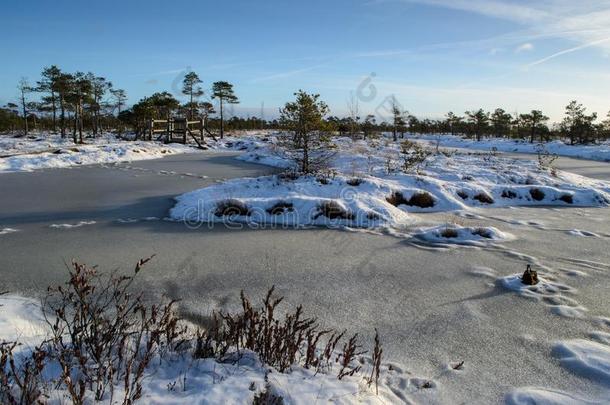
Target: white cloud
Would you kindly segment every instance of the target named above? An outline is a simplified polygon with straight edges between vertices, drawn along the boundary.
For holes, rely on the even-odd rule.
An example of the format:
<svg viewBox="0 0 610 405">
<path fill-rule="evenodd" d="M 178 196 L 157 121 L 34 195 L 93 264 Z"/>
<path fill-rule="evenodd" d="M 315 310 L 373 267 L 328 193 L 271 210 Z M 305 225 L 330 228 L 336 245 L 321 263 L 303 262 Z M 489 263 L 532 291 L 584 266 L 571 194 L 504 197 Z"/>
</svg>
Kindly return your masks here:
<svg viewBox="0 0 610 405">
<path fill-rule="evenodd" d="M 446 8 L 474 13 L 511 22 L 523 26 L 524 30 L 522 37 L 533 39 L 552 38 L 561 38 L 576 42 L 578 46 L 573 46 L 550 56 L 549 59 L 584 48 L 597 47 L 607 52 L 610 51 L 610 42 L 605 40 L 610 34 L 610 0 L 540 0 L 535 2 L 525 1 L 491 0 L 402 0 L 406 2 Z"/>
<path fill-rule="evenodd" d="M 520 45 L 515 49 L 515 53 L 529 52 L 530 51 L 534 50 L 534 46 L 533 44 L 528 42 Z"/>
</svg>

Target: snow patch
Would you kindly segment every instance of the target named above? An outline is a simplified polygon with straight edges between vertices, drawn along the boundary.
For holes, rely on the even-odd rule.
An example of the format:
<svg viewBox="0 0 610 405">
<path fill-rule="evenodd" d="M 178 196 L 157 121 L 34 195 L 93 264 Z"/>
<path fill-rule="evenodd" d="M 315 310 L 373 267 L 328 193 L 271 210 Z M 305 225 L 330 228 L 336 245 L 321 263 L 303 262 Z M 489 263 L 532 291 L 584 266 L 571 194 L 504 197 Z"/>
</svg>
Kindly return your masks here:
<svg viewBox="0 0 610 405">
<path fill-rule="evenodd" d="M 442 225 L 421 229 L 414 236 L 419 239 L 429 242 L 439 244 L 453 244 L 479 246 L 483 246 L 490 243 L 513 240 L 514 236 L 508 233 L 499 230 L 493 227 L 464 227 L 457 225 Z"/>
<path fill-rule="evenodd" d="M 565 367 L 576 373 L 591 379 L 605 385 L 610 385 L 610 346 L 604 344 L 583 339 L 575 339 L 557 343 L 553 349 L 553 355 L 559 359 L 561 364 Z"/>
<path fill-rule="evenodd" d="M 504 398 L 507 405 L 589 405 L 600 404 L 603 402 L 585 399 L 569 393 L 558 390 L 552 390 L 544 388 L 532 387 L 524 387 L 513 390 Z"/>
<path fill-rule="evenodd" d="M 63 224 L 53 224 L 49 225 L 50 228 L 61 229 L 69 229 L 76 228 L 84 226 L 96 224 L 96 221 L 79 221 L 78 223 L 72 224 L 65 223 Z"/>
<path fill-rule="evenodd" d="M 95 138 L 87 138 L 84 144 L 75 145 L 71 139 L 48 134 L 37 139 L 18 139 L 0 137 L 0 150 L 8 152 L 6 157 L 0 158 L 0 173 L 29 171 L 53 168 L 63 168 L 80 165 L 105 164 L 161 158 L 169 155 L 183 153 L 193 153 L 200 150 L 185 145 L 177 144 L 163 144 L 159 142 L 129 141 L 124 141 L 111 134 L 104 134 Z"/>
<path fill-rule="evenodd" d="M 13 228 L 4 228 L 0 229 L 0 235 L 4 235 L 12 233 L 18 232 L 18 230 Z"/>
</svg>

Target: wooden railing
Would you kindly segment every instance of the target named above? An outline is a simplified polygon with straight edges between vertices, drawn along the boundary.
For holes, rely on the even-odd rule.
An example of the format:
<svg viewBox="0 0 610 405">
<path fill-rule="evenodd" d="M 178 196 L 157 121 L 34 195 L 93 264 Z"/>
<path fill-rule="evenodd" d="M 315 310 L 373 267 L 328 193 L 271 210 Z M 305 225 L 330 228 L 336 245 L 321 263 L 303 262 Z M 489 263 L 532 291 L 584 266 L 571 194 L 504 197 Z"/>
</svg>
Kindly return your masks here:
<svg viewBox="0 0 610 405">
<path fill-rule="evenodd" d="M 148 140 L 159 140 L 167 143 L 174 142 L 187 144 L 190 139 L 194 140 L 200 148 L 204 148 L 205 142 L 205 136 L 206 132 L 210 136 L 215 139 L 214 135 L 205 127 L 205 119 L 193 120 L 188 120 L 185 118 L 170 118 L 165 120 L 153 119 L 149 120 L 148 131 L 147 136 Z"/>
</svg>

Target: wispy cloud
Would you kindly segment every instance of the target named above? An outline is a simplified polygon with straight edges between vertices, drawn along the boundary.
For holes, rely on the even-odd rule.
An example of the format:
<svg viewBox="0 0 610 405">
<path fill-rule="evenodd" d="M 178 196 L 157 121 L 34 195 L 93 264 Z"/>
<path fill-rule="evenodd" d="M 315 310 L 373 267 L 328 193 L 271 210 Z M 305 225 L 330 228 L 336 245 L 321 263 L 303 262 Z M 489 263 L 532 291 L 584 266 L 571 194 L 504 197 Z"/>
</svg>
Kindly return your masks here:
<svg viewBox="0 0 610 405">
<path fill-rule="evenodd" d="M 515 53 L 519 53 L 532 51 L 534 50 L 534 46 L 533 44 L 528 42 L 520 45 L 515 49 Z"/>
<path fill-rule="evenodd" d="M 539 65 L 557 57 L 574 52 L 587 48 L 610 42 L 610 37 L 605 38 L 587 43 L 560 51 L 526 65 L 526 67 L 531 67 Z"/>
<path fill-rule="evenodd" d="M 326 65 L 327 64 L 318 64 L 311 66 L 292 70 L 271 74 L 272 75 L 258 77 L 251 80 L 252 83 L 264 82 L 265 81 L 270 81 L 284 78 L 294 76 L 317 69 Z"/>
<path fill-rule="evenodd" d="M 401 0 L 404 2 L 451 9 L 474 13 L 511 22 L 523 26 L 524 30 L 519 35 L 529 42 L 534 39 L 555 38 L 561 38 L 576 42 L 580 45 L 570 47 L 533 63 L 532 66 L 542 63 L 560 56 L 586 48 L 597 47 L 606 51 L 610 51 L 610 42 L 606 39 L 610 30 L 610 0 L 540 0 L 535 2 L 496 0 Z M 519 46 L 518 51 L 528 50 Z"/>
</svg>

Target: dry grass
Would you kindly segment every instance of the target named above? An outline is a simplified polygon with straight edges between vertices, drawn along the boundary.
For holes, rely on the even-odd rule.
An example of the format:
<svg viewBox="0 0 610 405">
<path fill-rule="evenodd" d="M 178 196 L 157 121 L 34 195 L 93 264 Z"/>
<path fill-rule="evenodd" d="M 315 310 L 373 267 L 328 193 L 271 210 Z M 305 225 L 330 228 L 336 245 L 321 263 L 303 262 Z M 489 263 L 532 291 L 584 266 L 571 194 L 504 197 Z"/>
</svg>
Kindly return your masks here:
<svg viewBox="0 0 610 405">
<path fill-rule="evenodd" d="M 234 199 L 229 199 L 220 201 L 216 204 L 215 216 L 219 217 L 226 216 L 246 216 L 250 214 L 250 210 L 248 206 L 240 200 Z"/>
<path fill-rule="evenodd" d="M 492 204 L 495 202 L 493 198 L 488 194 L 483 192 L 476 194 L 473 198 L 484 204 Z"/>
<path fill-rule="evenodd" d="M 280 215 L 286 212 L 290 212 L 294 210 L 293 203 L 284 201 L 280 201 L 276 203 L 271 207 L 266 210 L 269 214 L 274 215 Z"/>
<path fill-rule="evenodd" d="M 540 201 L 544 200 L 545 196 L 546 196 L 544 192 L 541 190 L 537 188 L 531 188 L 529 191 L 530 194 L 532 198 L 536 201 Z"/>
<path fill-rule="evenodd" d="M 440 232 L 440 236 L 444 238 L 457 238 L 459 235 L 457 229 L 449 227 L 448 227 L 446 228 L 445 228 Z"/>
<path fill-rule="evenodd" d="M 472 230 L 472 234 L 475 235 L 488 239 L 492 239 L 493 236 L 489 230 L 483 227 L 479 227 Z"/>
<path fill-rule="evenodd" d="M 509 199 L 513 199 L 517 198 L 517 193 L 512 190 L 506 189 L 502 191 L 501 197 L 504 198 Z"/>
<path fill-rule="evenodd" d="M 386 197 L 386 201 L 391 204 L 397 207 L 400 205 L 416 206 L 422 208 L 429 208 L 434 207 L 435 201 L 433 197 L 429 193 L 425 192 L 419 192 L 414 194 L 407 200 L 401 192 L 393 192 L 390 196 Z"/>
<path fill-rule="evenodd" d="M 323 202 L 319 204 L 318 208 L 319 212 L 318 216 L 321 215 L 326 217 L 330 219 L 340 219 L 351 220 L 355 219 L 354 214 L 350 212 L 345 209 L 337 202 L 333 200 L 329 200 Z"/>
<path fill-rule="evenodd" d="M 468 195 L 465 191 L 461 190 L 458 190 L 456 194 L 463 200 L 464 200 L 468 199 Z"/>
</svg>

